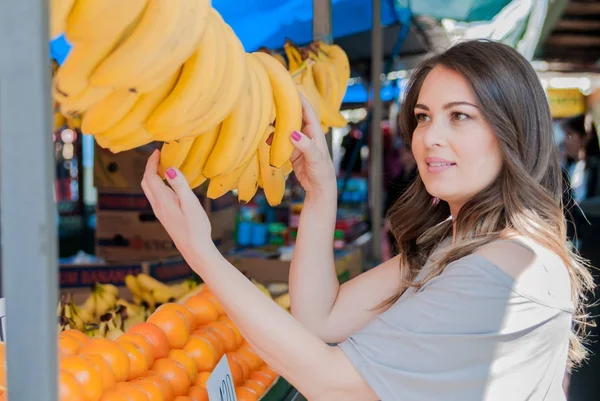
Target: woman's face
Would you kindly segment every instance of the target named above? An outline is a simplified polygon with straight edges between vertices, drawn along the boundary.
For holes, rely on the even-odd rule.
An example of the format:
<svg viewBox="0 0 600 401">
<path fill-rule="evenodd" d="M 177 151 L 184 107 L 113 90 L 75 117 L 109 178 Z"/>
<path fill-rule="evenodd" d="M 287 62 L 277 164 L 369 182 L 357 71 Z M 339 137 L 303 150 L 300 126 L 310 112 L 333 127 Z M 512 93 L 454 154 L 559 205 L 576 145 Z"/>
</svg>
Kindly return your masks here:
<svg viewBox="0 0 600 401">
<path fill-rule="evenodd" d="M 468 81 L 459 73 L 441 66 L 436 66 L 427 76 L 423 83 L 414 112 L 418 124 L 412 136 L 412 148 L 421 178 L 427 190 L 433 197 L 437 197 L 449 203 L 453 216 L 472 197 L 492 183 L 498 175 L 502 167 L 502 156 L 498 139 L 484 118 L 472 92 Z"/>
</svg>

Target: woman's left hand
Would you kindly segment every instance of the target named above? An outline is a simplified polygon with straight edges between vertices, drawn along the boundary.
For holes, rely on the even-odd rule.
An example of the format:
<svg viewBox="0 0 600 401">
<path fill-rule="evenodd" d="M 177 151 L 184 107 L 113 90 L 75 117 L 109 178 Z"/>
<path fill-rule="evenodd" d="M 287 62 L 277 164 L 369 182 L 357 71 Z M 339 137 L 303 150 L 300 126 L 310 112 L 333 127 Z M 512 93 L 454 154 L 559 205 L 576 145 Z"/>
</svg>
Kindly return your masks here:
<svg viewBox="0 0 600 401">
<path fill-rule="evenodd" d="M 170 188 L 164 182 L 157 173 L 160 155 L 157 149 L 149 158 L 141 185 L 144 192 L 149 201 L 156 216 L 172 239 L 182 255 L 189 263 L 207 252 L 212 252 L 216 250 L 211 234 L 211 226 L 207 215 L 196 196 L 191 189 L 185 177 L 179 170 L 170 168 L 165 172 Z"/>
</svg>

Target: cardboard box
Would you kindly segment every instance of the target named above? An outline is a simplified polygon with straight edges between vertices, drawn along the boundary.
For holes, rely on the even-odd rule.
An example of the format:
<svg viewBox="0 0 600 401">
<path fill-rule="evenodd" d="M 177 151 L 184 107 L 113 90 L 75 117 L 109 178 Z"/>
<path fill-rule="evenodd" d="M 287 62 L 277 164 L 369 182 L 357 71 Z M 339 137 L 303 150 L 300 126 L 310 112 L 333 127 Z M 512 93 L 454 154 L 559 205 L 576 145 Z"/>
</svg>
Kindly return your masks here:
<svg viewBox="0 0 600 401">
<path fill-rule="evenodd" d="M 59 269 L 59 283 L 61 292 L 68 292 L 72 294 L 76 303 L 82 303 L 89 294 L 91 285 L 97 282 L 116 285 L 119 289 L 120 296 L 127 300 L 131 300 L 132 296 L 125 285 L 125 277 L 129 274 L 136 275 L 143 272 L 164 283 L 176 282 L 192 276 L 193 272 L 183 258 L 179 258 L 132 263 L 88 264 L 60 264 Z"/>
<path fill-rule="evenodd" d="M 255 279 L 262 283 L 268 284 L 273 283 L 287 283 L 289 278 L 290 262 L 279 259 L 272 259 L 257 257 L 248 257 L 231 255 L 227 257 L 231 263 L 243 273 L 250 277 Z M 349 248 L 335 253 L 336 272 L 341 282 L 346 281 L 361 273 L 363 263 L 361 253 L 358 248 Z"/>
<path fill-rule="evenodd" d="M 96 255 L 109 262 L 135 262 L 178 257 L 179 253 L 169 235 L 155 216 L 147 199 L 143 193 L 133 190 L 118 190 L 100 189 L 98 193 L 98 197 L 96 217 Z M 212 225 L 213 240 L 222 252 L 227 252 L 233 245 L 233 235 L 237 211 L 237 204 L 232 195 L 227 195 L 217 200 L 211 200 L 198 193 L 199 200 L 203 203 Z"/>
<path fill-rule="evenodd" d="M 116 154 L 111 153 L 109 150 L 102 148 L 96 144 L 94 146 L 94 186 L 99 189 L 132 189 L 141 190 L 141 183 L 148 158 L 151 154 L 159 145 L 154 143 L 142 147 Z"/>
</svg>

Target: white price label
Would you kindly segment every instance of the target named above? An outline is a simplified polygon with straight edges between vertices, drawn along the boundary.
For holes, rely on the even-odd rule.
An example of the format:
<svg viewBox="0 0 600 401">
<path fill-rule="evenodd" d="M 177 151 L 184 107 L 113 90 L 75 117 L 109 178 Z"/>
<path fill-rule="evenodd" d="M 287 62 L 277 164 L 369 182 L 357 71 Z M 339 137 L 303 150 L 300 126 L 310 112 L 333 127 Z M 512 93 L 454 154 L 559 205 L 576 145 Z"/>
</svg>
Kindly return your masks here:
<svg viewBox="0 0 600 401">
<path fill-rule="evenodd" d="M 235 387 L 233 383 L 231 371 L 226 356 L 224 355 L 209 377 L 206 382 L 206 386 L 209 398 L 210 401 L 237 401 L 235 391 Z"/>
<path fill-rule="evenodd" d="M 5 298 L 0 298 L 0 341 L 6 342 L 6 313 Z"/>
</svg>

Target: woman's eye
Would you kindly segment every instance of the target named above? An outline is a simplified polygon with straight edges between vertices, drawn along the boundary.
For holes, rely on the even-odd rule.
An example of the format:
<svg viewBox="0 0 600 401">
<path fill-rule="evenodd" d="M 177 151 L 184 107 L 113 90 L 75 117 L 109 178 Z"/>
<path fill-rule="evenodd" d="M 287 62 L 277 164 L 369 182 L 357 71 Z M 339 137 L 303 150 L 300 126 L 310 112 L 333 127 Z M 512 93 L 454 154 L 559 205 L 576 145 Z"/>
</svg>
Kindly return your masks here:
<svg viewBox="0 0 600 401">
<path fill-rule="evenodd" d="M 460 112 L 453 112 L 451 116 L 453 121 L 461 121 L 471 118 L 468 115 Z"/>
<path fill-rule="evenodd" d="M 417 121 L 420 122 L 424 122 L 429 121 L 429 117 L 425 114 L 423 113 L 419 113 L 415 115 Z"/>
</svg>

